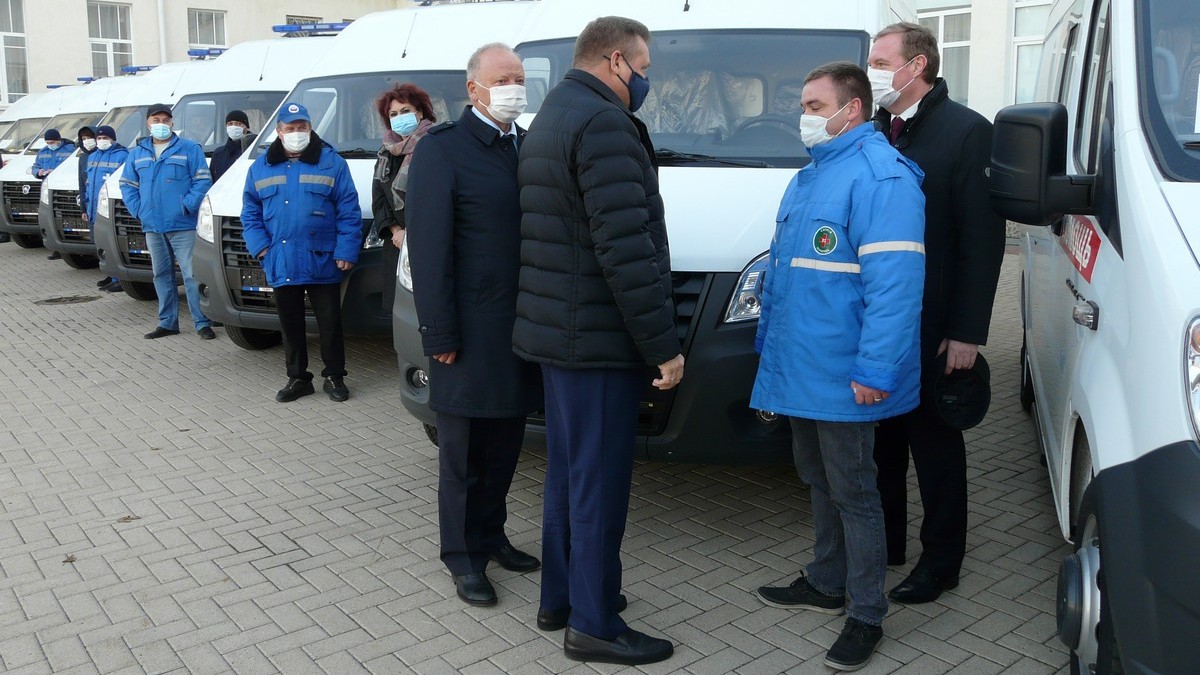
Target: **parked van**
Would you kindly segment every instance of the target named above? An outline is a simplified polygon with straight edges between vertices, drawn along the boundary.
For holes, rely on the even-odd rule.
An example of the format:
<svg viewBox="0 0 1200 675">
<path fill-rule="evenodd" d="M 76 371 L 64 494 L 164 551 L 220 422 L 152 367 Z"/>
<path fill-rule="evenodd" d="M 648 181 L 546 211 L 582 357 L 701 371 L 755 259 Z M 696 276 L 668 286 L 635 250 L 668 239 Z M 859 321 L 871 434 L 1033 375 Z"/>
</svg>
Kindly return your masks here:
<svg viewBox="0 0 1200 675">
<path fill-rule="evenodd" d="M 43 97 L 43 93 L 31 93 L 23 96 L 16 102 L 4 109 L 0 114 L 0 139 L 4 137 L 17 121 L 30 116 L 29 111 L 33 110 L 38 101 Z"/>
<path fill-rule="evenodd" d="M 300 38 L 280 38 L 239 43 L 210 62 L 200 79 L 176 90 L 178 99 L 164 97 L 159 102 L 173 103 L 174 132 L 199 143 L 208 157 L 226 141 L 224 119 L 229 110 L 240 109 L 247 113 L 254 131 L 260 131 L 285 94 L 308 69 L 313 61 L 322 57 L 332 43 L 333 37 L 316 36 Z M 96 244 L 103 272 L 118 279 L 127 295 L 140 300 L 156 299 L 150 255 L 140 223 L 126 209 L 120 189 L 121 169 L 110 176 L 97 201 Z M 138 121 L 146 131 L 144 113 Z"/>
<path fill-rule="evenodd" d="M 993 150 L 993 205 L 1006 217 L 1029 225 L 1021 240 L 1021 311 L 1024 328 L 1022 402 L 1033 411 L 1061 528 L 1076 548 L 1060 566 L 1058 585 L 1058 635 L 1071 652 L 1072 673 L 1200 673 L 1200 586 L 1193 566 L 1200 557 L 1200 135 L 1200 2 L 1183 0 L 1058 0 L 1051 8 L 1038 85 L 1039 103 L 1010 106 L 997 114 Z"/>
<path fill-rule="evenodd" d="M 20 154 L 33 141 L 44 126 L 57 111 L 61 103 L 63 93 L 62 89 L 53 89 L 46 92 L 27 95 L 10 106 L 3 112 L 3 118 L 11 122 L 0 134 L 0 157 L 6 163 L 10 155 Z"/>
<path fill-rule="evenodd" d="M 606 3 L 603 10 L 568 0 L 543 0 L 532 17 L 517 50 L 525 62 L 529 107 L 518 123 L 527 128 L 546 94 L 571 66 L 576 35 L 600 13 L 629 16 L 645 23 L 652 32 L 650 92 L 637 116 L 647 124 L 656 152 L 670 244 L 678 331 L 686 361 L 686 376 L 679 386 L 664 393 L 646 384 L 638 426 L 643 457 L 675 461 L 750 462 L 774 461 L 790 456 L 790 430 L 773 412 L 750 409 L 749 401 L 758 361 L 753 346 L 760 306 L 759 292 L 780 200 L 790 180 L 809 160 L 798 130 L 804 77 L 815 67 L 839 59 L 865 64 L 872 35 L 886 24 L 914 17 L 907 4 L 874 0 L 804 5 L 804 12 L 786 0 L 743 0 L 737 3 L 620 1 Z M 393 335 L 402 377 L 401 401 L 434 438 L 434 414 L 428 409 L 427 358 L 423 354 L 404 250 L 396 295 Z M 526 444 L 544 445 L 544 418 L 532 416 L 526 434 Z"/>
<path fill-rule="evenodd" d="M 364 244 L 358 263 L 344 276 L 343 329 L 350 334 L 385 333 L 391 329 L 390 309 L 382 306 L 383 284 L 394 284 L 394 270 L 382 267 L 381 240 L 374 234 L 371 205 L 373 168 L 384 130 L 373 101 L 395 83 L 411 82 L 429 93 L 438 120 L 457 119 L 467 104 L 465 65 L 475 48 L 494 41 L 514 42 L 528 12 L 539 3 L 527 2 L 491 3 L 421 7 L 373 13 L 354 21 L 334 40 L 331 49 L 285 99 L 306 105 L 317 135 L 335 147 L 348 163 L 362 208 Z M 272 288 L 268 287 L 260 264 L 245 249 L 240 218 L 244 183 L 250 164 L 275 140 L 275 117 L 271 118 L 254 148 L 237 162 L 214 186 L 202 206 L 193 263 L 206 316 L 223 323 L 232 342 L 246 349 L 261 349 L 278 343 L 281 339 Z M 310 332 L 317 328 L 311 312 L 307 319 Z"/>
<path fill-rule="evenodd" d="M 84 155 L 80 149 L 43 180 L 38 211 L 39 228 L 46 247 L 61 254 L 65 264 L 77 269 L 95 268 L 98 264 L 91 224 L 83 221 L 78 176 L 78 164 Z M 180 90 L 198 85 L 210 64 L 202 61 L 185 61 L 159 65 L 137 76 L 128 75 L 115 81 L 106 103 L 110 109 L 94 126 L 112 126 L 120 143 L 129 147 L 147 132 L 145 120 L 147 106 L 156 102 L 176 100 Z M 130 66 L 130 71 L 139 72 L 140 68 Z"/>
</svg>

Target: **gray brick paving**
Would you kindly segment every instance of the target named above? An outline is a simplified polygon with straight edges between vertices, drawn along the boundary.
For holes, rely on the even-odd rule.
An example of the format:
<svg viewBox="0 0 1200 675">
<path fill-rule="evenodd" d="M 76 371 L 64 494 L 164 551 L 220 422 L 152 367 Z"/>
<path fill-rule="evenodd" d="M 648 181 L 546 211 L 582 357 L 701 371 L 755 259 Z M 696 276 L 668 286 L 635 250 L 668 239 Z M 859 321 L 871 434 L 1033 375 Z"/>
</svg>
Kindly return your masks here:
<svg viewBox="0 0 1200 675">
<path fill-rule="evenodd" d="M 318 395 L 285 406 L 272 402 L 273 391 L 283 382 L 281 350 L 243 352 L 226 339 L 199 341 L 184 318 L 183 335 L 150 342 L 140 336 L 154 325 L 154 305 L 107 293 L 84 305 L 36 306 L 35 300 L 90 293 L 95 271 L 76 271 L 10 244 L 0 247 L 0 508 L 0 670 L 9 673 L 622 673 L 828 673 L 822 658 L 841 627 L 841 618 L 764 607 L 752 594 L 755 586 L 790 580 L 811 553 L 812 531 L 807 495 L 790 468 L 642 464 L 637 467 L 623 558 L 630 624 L 675 639 L 678 653 L 668 662 L 638 668 L 574 663 L 561 654 L 561 634 L 544 635 L 533 628 L 539 577 L 493 571 L 502 601 L 493 609 L 465 608 L 437 559 L 436 454 L 420 426 L 397 405 L 395 364 L 387 338 L 352 338 L 347 342 L 352 400 L 339 406 Z M 1029 421 L 1017 400 L 1016 259 L 1009 256 L 1005 265 L 987 356 L 993 368 L 993 407 L 985 424 L 969 433 L 971 493 L 969 551 L 959 588 L 928 607 L 892 607 L 877 657 L 863 673 L 1062 673 L 1067 657 L 1054 638 L 1054 576 L 1064 551 Z M 528 452 L 520 462 L 510 498 L 510 535 L 516 546 L 538 551 L 544 457 Z M 912 508 L 910 556 L 916 559 L 919 508 Z M 904 568 L 889 570 L 889 584 L 901 580 Z"/>
</svg>

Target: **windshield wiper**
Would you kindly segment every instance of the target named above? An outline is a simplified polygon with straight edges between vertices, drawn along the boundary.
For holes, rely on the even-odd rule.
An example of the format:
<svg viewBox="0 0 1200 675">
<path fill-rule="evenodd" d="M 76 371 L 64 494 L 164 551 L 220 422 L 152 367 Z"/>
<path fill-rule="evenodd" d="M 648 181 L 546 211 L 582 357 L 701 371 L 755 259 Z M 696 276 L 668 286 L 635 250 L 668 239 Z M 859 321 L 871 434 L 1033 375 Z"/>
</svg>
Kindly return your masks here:
<svg viewBox="0 0 1200 675">
<path fill-rule="evenodd" d="M 1191 150 L 1200 150 L 1200 141 L 1188 141 L 1183 144 L 1183 148 Z"/>
<path fill-rule="evenodd" d="M 340 155 L 345 158 L 374 158 L 377 153 L 373 151 L 360 147 L 352 149 L 338 151 Z"/>
<path fill-rule="evenodd" d="M 720 158 L 710 155 L 691 153 L 685 153 L 666 148 L 657 148 L 655 154 L 656 158 L 662 163 L 674 164 L 697 163 L 712 163 L 731 166 L 765 168 L 772 166 L 762 160 L 741 160 Z"/>
</svg>

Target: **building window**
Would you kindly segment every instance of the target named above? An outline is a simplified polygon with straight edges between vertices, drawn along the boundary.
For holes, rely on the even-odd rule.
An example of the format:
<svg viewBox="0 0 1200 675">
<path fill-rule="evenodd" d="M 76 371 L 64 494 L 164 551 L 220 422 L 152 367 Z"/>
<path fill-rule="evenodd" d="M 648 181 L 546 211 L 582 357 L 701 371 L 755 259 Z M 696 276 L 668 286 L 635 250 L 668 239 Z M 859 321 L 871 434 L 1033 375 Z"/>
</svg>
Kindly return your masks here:
<svg viewBox="0 0 1200 675">
<path fill-rule="evenodd" d="M 225 23 L 226 13 L 221 11 L 188 8 L 189 43 L 191 47 L 226 47 Z"/>
<path fill-rule="evenodd" d="M 105 77 L 120 74 L 123 67 L 132 65 L 132 45 L 130 11 L 129 5 L 89 1 L 88 6 L 89 33 L 91 41 L 93 77 Z"/>
<path fill-rule="evenodd" d="M 0 54 L 0 66 L 5 74 L 0 84 L 0 102 L 12 103 L 29 93 L 29 84 L 26 39 L 24 33 L 23 0 L 0 0 L 0 38 L 4 50 Z"/>
<path fill-rule="evenodd" d="M 951 99 L 966 105 L 969 93 L 970 48 L 971 30 L 971 8 L 966 8 L 920 13 L 919 23 L 930 30 L 937 37 L 941 61 L 940 76 L 945 79 Z"/>
<path fill-rule="evenodd" d="M 1017 0 L 1014 4 L 1013 62 L 1012 67 L 1013 77 L 1012 102 L 1021 103 L 1033 101 L 1036 97 L 1036 85 L 1042 49 L 1051 3 L 1047 0 Z"/>
</svg>

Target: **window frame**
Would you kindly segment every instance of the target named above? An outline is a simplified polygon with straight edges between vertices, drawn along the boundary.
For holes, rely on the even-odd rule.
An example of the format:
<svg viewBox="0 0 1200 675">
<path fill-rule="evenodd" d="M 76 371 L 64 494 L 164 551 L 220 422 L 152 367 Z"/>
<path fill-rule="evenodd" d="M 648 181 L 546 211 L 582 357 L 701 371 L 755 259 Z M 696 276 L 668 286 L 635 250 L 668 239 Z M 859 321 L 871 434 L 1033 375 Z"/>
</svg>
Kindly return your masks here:
<svg viewBox="0 0 1200 675">
<path fill-rule="evenodd" d="M 955 49 L 966 48 L 968 70 L 965 84 L 965 95 L 960 98 L 958 96 L 957 87 L 950 89 L 950 98 L 967 106 L 970 96 L 970 60 L 972 40 L 948 42 L 944 40 L 946 29 L 946 17 L 954 15 L 966 15 L 970 21 L 969 31 L 973 33 L 974 25 L 972 6 L 964 6 L 918 12 L 917 18 L 918 22 L 928 19 L 937 19 L 938 27 L 936 34 L 941 65 L 938 76 L 945 79 L 945 52 L 947 48 Z"/>
<path fill-rule="evenodd" d="M 187 11 L 189 38 L 189 48 L 223 48 L 228 47 L 227 18 L 228 11 L 223 10 L 189 7 Z M 199 18 L 202 13 L 211 15 L 213 30 L 213 42 L 208 42 L 192 39 L 202 37 L 200 33 Z M 219 20 L 219 36 L 218 33 L 218 18 Z M 196 34 L 192 35 L 195 28 Z M 217 40 L 218 36 L 222 40 Z"/>
<path fill-rule="evenodd" d="M 0 0 L 0 11 L 7 11 L 11 30 L 7 31 L 0 30 L 0 72 L 4 73 L 0 80 L 0 103 L 7 104 L 13 103 L 29 93 L 30 84 L 29 79 L 29 64 L 28 39 L 25 32 L 23 0 Z M 8 49 L 21 49 L 24 53 L 24 91 L 14 91 L 13 82 L 10 77 L 10 66 L 8 56 Z M 9 39 L 20 40 L 20 45 L 8 45 Z M 14 7 L 20 8 L 18 12 L 13 11 Z"/>
<path fill-rule="evenodd" d="M 97 0 L 87 0 L 89 43 L 92 62 L 93 77 L 103 77 L 120 75 L 121 66 L 117 65 L 116 55 L 128 55 L 128 66 L 133 63 L 134 50 L 132 6 L 126 3 L 108 2 Z M 114 8 L 117 13 L 118 37 L 103 37 L 99 35 L 92 35 L 91 11 L 95 6 L 98 13 L 105 7 Z M 97 72 L 96 65 L 97 47 L 102 47 L 105 60 L 105 73 Z M 124 24 L 128 29 L 128 34 L 125 38 L 120 37 L 121 16 L 124 12 Z M 96 30 L 103 35 L 103 17 L 98 16 Z M 118 51 L 117 47 L 126 47 L 128 51 Z"/>
</svg>

